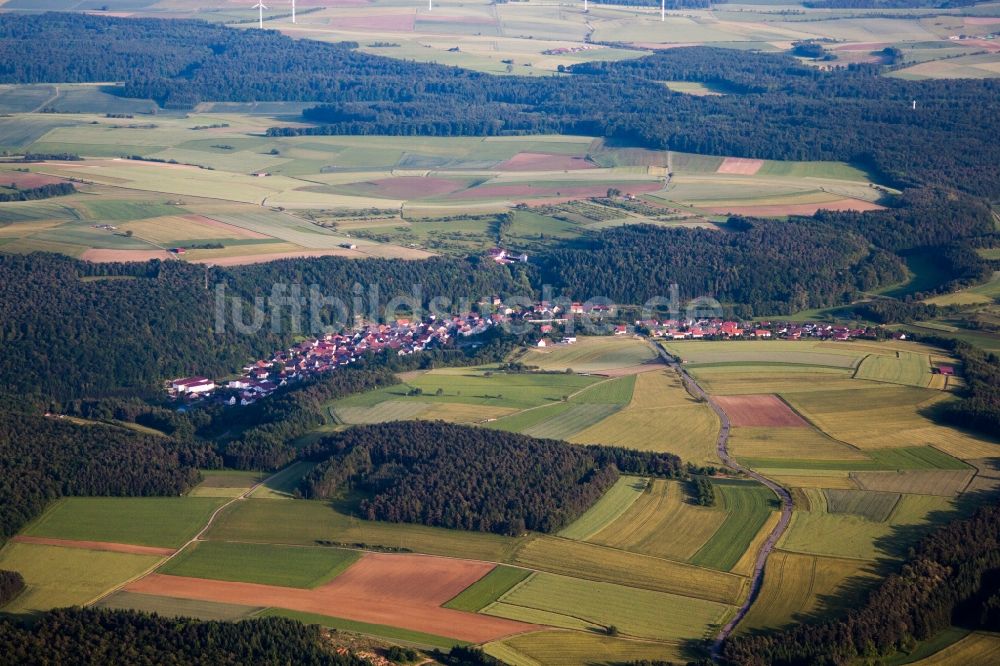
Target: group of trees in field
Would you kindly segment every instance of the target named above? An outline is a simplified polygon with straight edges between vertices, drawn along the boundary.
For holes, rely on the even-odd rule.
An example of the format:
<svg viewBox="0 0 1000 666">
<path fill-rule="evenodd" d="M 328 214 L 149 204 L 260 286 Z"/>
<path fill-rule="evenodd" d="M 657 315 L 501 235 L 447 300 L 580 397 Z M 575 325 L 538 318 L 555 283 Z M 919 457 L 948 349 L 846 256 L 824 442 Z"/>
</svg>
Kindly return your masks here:
<svg viewBox="0 0 1000 666">
<path fill-rule="evenodd" d="M 100 424 L 77 425 L 62 419 L 0 412 L 0 456 L 3 472 L 0 476 L 0 540 L 14 534 L 25 524 L 40 514 L 50 501 L 57 497 L 80 495 L 125 496 L 180 495 L 199 479 L 196 466 L 206 464 L 204 445 L 184 445 L 168 438 L 142 434 L 124 428 Z"/>
<path fill-rule="evenodd" d="M 907 651 L 920 641 L 953 624 L 998 630 L 996 607 L 1000 598 L 1000 508 L 986 504 L 970 518 L 955 521 L 936 530 L 919 542 L 898 572 L 892 574 L 870 595 L 865 603 L 838 619 L 817 623 L 799 624 L 781 631 L 762 634 L 740 633 L 726 641 L 723 656 L 728 664 L 746 666 L 821 666 L 861 661 L 872 664 L 898 651 Z"/>
<path fill-rule="evenodd" d="M 367 495 L 358 508 L 366 519 L 417 523 L 451 528 L 519 535 L 527 530 L 553 532 L 565 526 L 595 502 L 619 477 L 615 466 L 599 467 L 585 449 L 553 440 L 541 440 L 513 433 L 434 422 L 416 421 L 354 427 L 321 443 L 330 455 L 303 481 L 302 493 L 309 498 L 334 498 L 354 489 Z"/>
<path fill-rule="evenodd" d="M 0 190 L 0 202 L 19 202 L 45 199 L 72 194 L 76 192 L 75 186 L 71 183 L 67 182 L 62 183 L 48 184 L 30 188 L 20 188 L 13 186 L 7 191 Z"/>
<path fill-rule="evenodd" d="M 617 480 L 620 472 L 681 476 L 680 460 L 672 454 L 642 452 L 597 446 L 581 447 L 554 440 L 543 440 L 509 432 L 434 422 L 416 421 L 355 427 L 317 442 L 315 456 L 326 457 L 303 481 L 301 491 L 308 498 L 333 498 L 355 490 L 365 495 L 358 508 L 364 518 L 515 535 L 528 531 L 556 532 L 584 512 Z"/>
<path fill-rule="evenodd" d="M 947 80 L 914 82 L 880 77 L 878 65 L 853 65 L 827 72 L 809 68 L 790 57 L 705 48 L 674 49 L 632 61 L 583 63 L 570 68 L 572 76 L 534 77 L 497 77 L 452 67 L 403 61 L 360 53 L 352 43 L 332 44 L 292 39 L 273 31 L 241 31 L 201 22 L 100 17 L 76 13 L 0 17 L 0 55 L 10 54 L 0 72 L 3 83 L 123 81 L 126 96 L 152 98 L 167 106 L 189 107 L 201 101 L 311 101 L 323 104 L 305 112 L 306 119 L 323 125 L 316 128 L 274 128 L 272 135 L 310 134 L 477 135 L 553 132 L 599 136 L 643 146 L 698 153 L 775 159 L 838 160 L 866 163 L 897 185 L 940 184 L 987 196 L 1000 196 L 1000 148 L 992 138 L 1000 133 L 1000 84 L 995 80 Z M 739 94 L 699 97 L 672 93 L 660 82 L 677 79 L 715 84 Z"/>
<path fill-rule="evenodd" d="M 30 665 L 69 663 L 85 666 L 105 666 L 109 664 L 132 664 L 138 666 L 151 666 L 163 664 L 258 664 L 271 665 L 300 664 L 304 666 L 366 666 L 370 662 L 349 652 L 339 653 L 324 643 L 321 627 L 279 617 L 257 618 L 237 622 L 201 621 L 188 618 L 161 617 L 133 611 L 69 608 L 42 614 L 32 624 L 25 626 L 8 619 L 0 619 L 0 663 Z"/>
<path fill-rule="evenodd" d="M 26 586 L 23 576 L 18 572 L 14 571 L 0 570 L 0 609 L 22 593 Z"/>
</svg>

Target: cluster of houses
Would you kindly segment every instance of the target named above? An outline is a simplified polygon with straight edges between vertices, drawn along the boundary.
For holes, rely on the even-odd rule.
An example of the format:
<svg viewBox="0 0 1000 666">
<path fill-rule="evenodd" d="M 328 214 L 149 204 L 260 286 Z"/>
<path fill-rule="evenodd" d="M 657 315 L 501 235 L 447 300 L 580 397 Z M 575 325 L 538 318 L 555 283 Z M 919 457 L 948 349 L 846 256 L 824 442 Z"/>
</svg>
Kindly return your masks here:
<svg viewBox="0 0 1000 666">
<path fill-rule="evenodd" d="M 477 335 L 503 320 L 500 315 L 469 315 L 446 318 L 429 317 L 423 321 L 397 320 L 391 324 L 368 324 L 356 330 L 309 339 L 244 367 L 241 376 L 219 385 L 205 377 L 189 377 L 171 381 L 167 394 L 176 399 L 191 402 L 214 397 L 229 405 L 248 405 L 286 385 L 348 365 L 369 353 L 394 352 L 399 355 L 405 355 L 440 346 L 450 339 Z"/>
<path fill-rule="evenodd" d="M 421 320 L 399 319 L 392 323 L 369 323 L 354 329 L 307 340 L 244 367 L 240 376 L 220 384 L 206 377 L 196 376 L 173 380 L 168 387 L 168 394 L 177 401 L 191 402 L 213 399 L 231 405 L 249 405 L 286 385 L 348 365 L 367 354 L 388 352 L 405 355 L 442 346 L 450 340 L 479 335 L 495 326 L 507 324 L 530 324 L 540 335 L 532 340 L 536 347 L 576 343 L 571 328 L 562 326 L 580 314 L 599 319 L 616 316 L 614 305 L 540 302 L 525 306 L 506 306 L 498 295 L 479 302 L 479 312 L 439 317 L 430 315 Z M 636 320 L 633 326 L 619 323 L 613 326 L 613 335 L 623 336 L 637 333 L 664 339 L 795 339 L 810 338 L 841 340 L 875 336 L 875 328 L 853 328 L 825 323 L 743 322 L 713 318 L 699 319 Z M 896 337 L 905 338 L 905 334 L 895 333 Z"/>
<path fill-rule="evenodd" d="M 875 337 L 875 330 L 871 328 L 855 328 L 825 323 L 797 323 L 764 321 L 758 322 L 741 322 L 718 319 L 686 320 L 670 320 L 661 321 L 651 320 L 636 321 L 636 326 L 644 330 L 652 337 L 680 340 L 687 339 L 729 339 L 733 338 L 752 339 L 767 339 L 778 338 L 792 340 L 807 338 L 842 341 L 865 337 Z M 900 333 L 898 336 L 905 339 L 905 334 Z"/>
</svg>

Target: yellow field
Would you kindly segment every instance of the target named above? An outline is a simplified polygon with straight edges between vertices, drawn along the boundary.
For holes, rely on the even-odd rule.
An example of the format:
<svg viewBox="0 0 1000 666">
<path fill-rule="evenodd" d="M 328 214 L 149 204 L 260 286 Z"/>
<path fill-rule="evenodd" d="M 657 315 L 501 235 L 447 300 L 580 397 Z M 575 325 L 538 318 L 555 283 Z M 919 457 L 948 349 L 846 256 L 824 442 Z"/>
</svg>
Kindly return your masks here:
<svg viewBox="0 0 1000 666">
<path fill-rule="evenodd" d="M 776 550 L 769 556 L 762 589 L 755 603 L 740 626 L 740 631 L 759 629 L 778 629 L 801 621 L 812 615 L 832 611 L 830 598 L 846 592 L 845 587 L 862 579 L 874 580 L 871 564 L 859 560 L 812 556 L 780 550 Z"/>
<path fill-rule="evenodd" d="M 794 459 L 802 460 L 864 460 L 868 458 L 858 449 L 843 444 L 812 428 L 787 428 L 737 427 L 732 430 L 730 442 L 730 451 L 740 458 Z"/>
<path fill-rule="evenodd" d="M 956 643 L 924 659 L 913 663 L 913 666 L 967 666 L 973 664 L 994 664 L 1000 661 L 1000 634 L 981 632 L 974 632 Z"/>
<path fill-rule="evenodd" d="M 20 543 L 8 543 L 0 553 L 0 569 L 19 571 L 25 579 L 28 588 L 9 605 L 3 608 L 6 613 L 29 613 L 73 605 L 83 605 L 106 591 L 154 566 L 162 558 L 155 556 L 96 551 L 83 549 Z"/>
<path fill-rule="evenodd" d="M 793 488 L 819 488 L 854 489 L 858 487 L 848 471 L 805 470 L 783 469 L 758 469 L 757 471 L 786 487 Z"/>
<path fill-rule="evenodd" d="M 936 390 L 886 384 L 875 387 L 867 382 L 851 392 L 831 391 L 807 393 L 787 393 L 782 395 L 792 406 L 825 432 L 836 438 L 864 449 L 931 445 L 957 458 L 991 457 L 1000 452 L 1000 446 L 981 437 L 936 424 L 921 412 L 943 400 L 953 399 L 947 394 Z"/>
<path fill-rule="evenodd" d="M 665 370 L 637 375 L 632 400 L 625 408 L 596 424 L 574 435 L 569 441 L 580 443 L 594 443 L 623 446 L 641 450 L 668 451 L 696 464 L 719 464 L 715 444 L 719 426 L 718 418 L 707 404 L 698 402 L 690 396 L 675 373 Z"/>
<path fill-rule="evenodd" d="M 528 366 L 537 366 L 541 369 L 562 371 L 568 368 L 581 373 L 601 372 L 656 362 L 657 356 L 644 341 L 626 336 L 580 336 L 575 343 L 565 345 L 561 344 L 545 348 L 531 348 L 519 360 Z"/>
<path fill-rule="evenodd" d="M 549 572 L 688 596 L 730 604 L 736 603 L 743 596 L 748 579 L 730 574 L 593 544 L 546 536 L 541 536 L 528 542 L 516 552 L 512 563 Z"/>
<path fill-rule="evenodd" d="M 974 475 L 974 471 L 950 470 L 906 470 L 893 472 L 855 472 L 851 475 L 862 489 L 923 495 L 932 495 L 950 497 L 962 492 L 967 486 Z"/>
<path fill-rule="evenodd" d="M 591 542 L 657 557 L 686 561 L 696 553 L 716 532 L 727 516 L 723 510 L 698 506 L 687 502 L 680 482 L 658 479 L 653 482 L 652 491 L 641 495 L 621 517 L 588 539 Z"/>
<path fill-rule="evenodd" d="M 682 662 L 684 658 L 680 646 L 672 643 L 626 640 L 577 631 L 551 630 L 520 635 L 500 642 L 486 644 L 486 653 L 493 655 L 514 666 L 571 665 L 619 663 L 637 660 L 669 660 Z"/>
<path fill-rule="evenodd" d="M 488 419 L 497 419 L 516 412 L 517 409 L 512 408 L 454 403 L 431 403 L 429 408 L 421 412 L 417 418 L 427 420 L 443 420 L 455 423 L 463 423 L 467 424 L 483 422 Z"/>
<path fill-rule="evenodd" d="M 139 238 L 161 244 L 170 243 L 181 239 L 190 240 L 260 239 L 262 235 L 231 225 L 206 223 L 198 220 L 196 216 L 187 216 L 175 215 L 132 221 L 117 226 L 124 231 L 131 231 Z"/>
<path fill-rule="evenodd" d="M 731 573 L 750 577 L 753 573 L 757 557 L 766 540 L 776 526 L 780 519 L 780 512 L 775 512 L 771 513 L 750 544 L 745 552 L 737 563 L 731 568 Z"/>
<path fill-rule="evenodd" d="M 719 367 L 702 366 L 690 369 L 690 373 L 695 377 L 707 392 L 714 395 L 737 395 L 771 393 L 782 394 L 791 392 L 799 393 L 857 388 L 857 382 L 851 378 L 853 371 L 849 369 L 786 366 L 746 366 L 734 365 Z"/>
</svg>

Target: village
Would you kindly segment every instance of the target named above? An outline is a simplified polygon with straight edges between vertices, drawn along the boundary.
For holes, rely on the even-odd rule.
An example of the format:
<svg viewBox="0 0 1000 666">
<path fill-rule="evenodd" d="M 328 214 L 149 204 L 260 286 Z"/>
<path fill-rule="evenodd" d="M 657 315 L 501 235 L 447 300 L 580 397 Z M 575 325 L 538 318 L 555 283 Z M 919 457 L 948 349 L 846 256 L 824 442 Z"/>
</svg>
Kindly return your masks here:
<svg viewBox="0 0 1000 666">
<path fill-rule="evenodd" d="M 266 359 L 260 359 L 244 367 L 239 377 L 218 381 L 202 376 L 179 378 L 168 383 L 167 392 L 171 399 L 189 404 L 210 400 L 233 406 L 246 406 L 272 394 L 280 388 L 352 364 L 367 354 L 394 353 L 401 356 L 441 347 L 482 334 L 496 326 L 517 328 L 527 344 L 541 348 L 575 343 L 578 328 L 589 334 L 637 335 L 653 339 L 677 340 L 816 339 L 836 341 L 876 337 L 877 329 L 872 327 L 849 327 L 818 322 L 748 321 L 744 322 L 719 318 L 642 319 L 622 324 L 615 305 L 542 301 L 529 306 L 506 305 L 500 295 L 480 300 L 475 312 L 449 316 L 429 315 L 420 320 L 400 318 L 390 323 L 364 323 L 352 329 L 305 340 Z M 905 339 L 905 333 L 894 333 L 894 337 Z"/>
</svg>

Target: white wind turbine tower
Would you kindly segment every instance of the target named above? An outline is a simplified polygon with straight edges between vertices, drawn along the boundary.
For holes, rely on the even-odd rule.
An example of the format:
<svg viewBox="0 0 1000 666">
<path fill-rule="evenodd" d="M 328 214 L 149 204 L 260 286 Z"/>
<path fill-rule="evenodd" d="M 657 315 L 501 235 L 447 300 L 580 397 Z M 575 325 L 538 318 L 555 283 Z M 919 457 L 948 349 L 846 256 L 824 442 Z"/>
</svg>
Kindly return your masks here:
<svg viewBox="0 0 1000 666">
<path fill-rule="evenodd" d="M 428 0 L 428 11 L 432 11 L 433 9 L 433 0 Z"/>
<path fill-rule="evenodd" d="M 665 0 L 661 0 L 661 22 L 665 22 Z"/>
<path fill-rule="evenodd" d="M 295 0 L 292 0 L 291 5 L 292 3 L 292 14 L 291 19 L 293 24 L 297 23 L 296 22 L 296 4 Z"/>
<path fill-rule="evenodd" d="M 263 27 L 263 10 L 268 8 L 263 4 L 262 0 L 258 0 L 258 3 L 252 8 L 257 8 L 259 11 L 259 26 L 261 30 Z"/>
</svg>

